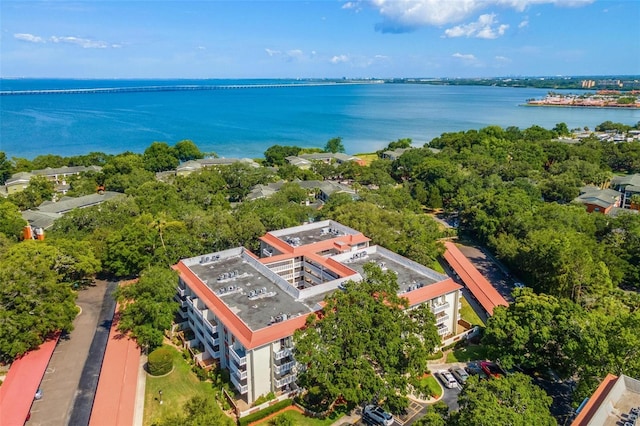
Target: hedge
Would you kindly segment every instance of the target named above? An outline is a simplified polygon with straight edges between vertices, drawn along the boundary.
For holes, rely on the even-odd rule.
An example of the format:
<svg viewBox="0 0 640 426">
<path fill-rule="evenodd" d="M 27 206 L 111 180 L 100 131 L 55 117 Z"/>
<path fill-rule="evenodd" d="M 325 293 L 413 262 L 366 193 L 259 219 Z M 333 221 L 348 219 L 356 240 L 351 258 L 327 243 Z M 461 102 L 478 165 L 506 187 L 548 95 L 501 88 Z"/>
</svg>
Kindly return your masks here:
<svg viewBox="0 0 640 426">
<path fill-rule="evenodd" d="M 293 401 L 290 399 L 286 399 L 255 413 L 253 413 L 247 416 L 240 418 L 238 422 L 240 426 L 246 426 L 251 423 L 262 419 L 288 406 L 292 405 Z"/>
<path fill-rule="evenodd" d="M 168 373 L 172 370 L 173 366 L 173 356 L 171 352 L 168 348 L 164 347 L 160 347 L 149 354 L 148 359 L 148 372 L 153 376 L 158 376 L 163 375 Z"/>
</svg>

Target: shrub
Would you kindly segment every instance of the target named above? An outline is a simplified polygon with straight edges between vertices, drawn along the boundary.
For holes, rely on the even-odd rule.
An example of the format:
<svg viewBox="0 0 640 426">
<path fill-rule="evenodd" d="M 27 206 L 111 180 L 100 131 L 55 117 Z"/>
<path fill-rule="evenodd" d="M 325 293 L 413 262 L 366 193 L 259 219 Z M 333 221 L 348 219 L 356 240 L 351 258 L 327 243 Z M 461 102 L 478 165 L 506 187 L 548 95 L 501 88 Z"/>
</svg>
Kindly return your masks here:
<svg viewBox="0 0 640 426">
<path fill-rule="evenodd" d="M 239 420 L 239 426 L 246 426 L 251 423 L 262 419 L 288 406 L 292 405 L 292 399 L 286 399 L 275 404 L 257 412 L 241 418 Z"/>
<path fill-rule="evenodd" d="M 262 395 L 255 400 L 252 406 L 258 406 L 268 401 L 275 399 L 276 395 L 272 392 L 267 393 L 269 394 L 263 395 Z"/>
<path fill-rule="evenodd" d="M 435 353 L 427 355 L 427 360 L 436 360 L 442 358 L 444 352 L 440 351 L 435 352 Z"/>
<path fill-rule="evenodd" d="M 173 359 L 171 351 L 165 347 L 160 347 L 149 354 L 148 359 L 148 370 L 150 375 L 157 376 L 163 375 L 168 373 L 172 370 L 173 366 Z"/>
</svg>

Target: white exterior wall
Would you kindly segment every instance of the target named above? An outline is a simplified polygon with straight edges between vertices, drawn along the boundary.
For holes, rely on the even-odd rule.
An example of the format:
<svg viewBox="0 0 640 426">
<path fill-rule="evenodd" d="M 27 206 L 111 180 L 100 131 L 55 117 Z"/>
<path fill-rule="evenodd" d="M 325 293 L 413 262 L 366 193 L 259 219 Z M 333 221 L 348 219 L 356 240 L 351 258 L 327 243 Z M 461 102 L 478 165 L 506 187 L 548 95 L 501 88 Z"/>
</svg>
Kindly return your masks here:
<svg viewBox="0 0 640 426">
<path fill-rule="evenodd" d="M 249 385 L 248 402 L 251 403 L 256 400 L 259 396 L 267 394 L 272 391 L 271 374 L 272 363 L 271 358 L 272 349 L 271 348 L 271 343 L 251 351 L 247 355 L 250 381 Z"/>
</svg>

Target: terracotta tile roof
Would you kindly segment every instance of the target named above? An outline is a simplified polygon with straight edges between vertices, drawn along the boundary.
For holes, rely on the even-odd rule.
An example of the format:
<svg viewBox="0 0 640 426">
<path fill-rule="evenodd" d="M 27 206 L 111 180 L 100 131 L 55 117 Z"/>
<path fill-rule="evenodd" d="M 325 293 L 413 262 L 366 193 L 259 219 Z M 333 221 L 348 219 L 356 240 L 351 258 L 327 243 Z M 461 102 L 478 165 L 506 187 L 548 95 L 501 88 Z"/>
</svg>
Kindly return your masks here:
<svg viewBox="0 0 640 426">
<path fill-rule="evenodd" d="M 24 425 L 31 408 L 35 394 L 41 382 L 59 338 L 59 333 L 52 339 L 45 342 L 37 349 L 29 352 L 14 361 L 0 389 L 0 425 Z"/>
<path fill-rule="evenodd" d="M 595 391 L 570 426 L 584 426 L 588 425 L 593 416 L 608 395 L 610 390 L 615 384 L 618 378 L 616 375 L 608 374 Z"/>
<path fill-rule="evenodd" d="M 431 284 L 405 294 L 401 295 L 409 300 L 409 306 L 414 306 L 442 295 L 447 294 L 462 288 L 463 287 L 456 283 L 450 278 L 433 284 Z"/>
<path fill-rule="evenodd" d="M 445 248 L 444 258 L 459 276 L 474 296 L 489 315 L 493 315 L 494 308 L 499 305 L 508 306 L 508 303 L 487 280 L 471 263 L 457 247 L 453 242 L 444 242 Z"/>
<path fill-rule="evenodd" d="M 117 329 L 119 313 L 119 307 L 116 307 L 102 366 L 89 422 L 89 426 L 120 425 L 134 425 L 134 415 L 136 400 L 136 394 L 140 360 L 141 353 L 135 341 L 128 337 L 121 334 Z"/>
</svg>

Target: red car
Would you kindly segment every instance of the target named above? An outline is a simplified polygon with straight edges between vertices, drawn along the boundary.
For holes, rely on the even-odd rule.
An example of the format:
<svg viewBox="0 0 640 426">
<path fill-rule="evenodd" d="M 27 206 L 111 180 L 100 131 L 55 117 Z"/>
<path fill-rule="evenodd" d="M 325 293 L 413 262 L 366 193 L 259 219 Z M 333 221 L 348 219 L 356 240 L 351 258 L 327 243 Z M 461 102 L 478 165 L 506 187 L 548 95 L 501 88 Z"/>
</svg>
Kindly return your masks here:
<svg viewBox="0 0 640 426">
<path fill-rule="evenodd" d="M 500 366 L 493 362 L 484 361 L 480 363 L 480 366 L 483 371 L 488 377 L 499 378 L 505 376 L 506 374 Z"/>
</svg>

